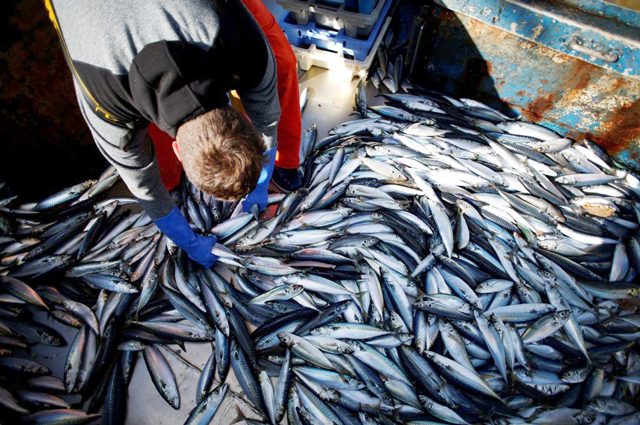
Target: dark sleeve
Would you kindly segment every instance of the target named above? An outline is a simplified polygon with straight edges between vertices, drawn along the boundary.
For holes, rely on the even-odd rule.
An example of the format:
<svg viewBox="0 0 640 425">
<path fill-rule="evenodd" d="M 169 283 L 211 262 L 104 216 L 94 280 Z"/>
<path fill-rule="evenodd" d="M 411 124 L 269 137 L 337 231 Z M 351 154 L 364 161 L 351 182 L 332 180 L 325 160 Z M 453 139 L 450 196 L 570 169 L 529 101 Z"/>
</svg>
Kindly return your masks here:
<svg viewBox="0 0 640 425">
<path fill-rule="evenodd" d="M 277 127 L 281 112 L 277 89 L 276 61 L 270 45 L 264 33 L 256 20 L 243 3 L 239 1 L 239 6 L 244 13 L 245 29 L 239 36 L 238 42 L 242 47 L 233 61 L 239 66 L 238 72 L 241 83 L 238 90 L 244 109 L 258 130 L 277 143 Z"/>
<path fill-rule="evenodd" d="M 277 142 L 277 125 L 280 118 L 280 107 L 277 89 L 277 81 L 275 60 L 270 48 L 267 57 L 267 61 L 262 79 L 255 87 L 239 89 L 239 92 L 244 108 L 252 122 L 260 132 Z"/>
<path fill-rule="evenodd" d="M 99 118 L 92 110 L 77 87 L 76 91 L 81 112 L 92 134 L 98 148 L 105 158 L 114 166 L 132 194 L 136 197 L 149 216 L 154 219 L 166 216 L 176 205 L 162 183 L 154 152 L 153 145 L 147 134 L 146 129 L 136 130 L 115 126 Z"/>
</svg>

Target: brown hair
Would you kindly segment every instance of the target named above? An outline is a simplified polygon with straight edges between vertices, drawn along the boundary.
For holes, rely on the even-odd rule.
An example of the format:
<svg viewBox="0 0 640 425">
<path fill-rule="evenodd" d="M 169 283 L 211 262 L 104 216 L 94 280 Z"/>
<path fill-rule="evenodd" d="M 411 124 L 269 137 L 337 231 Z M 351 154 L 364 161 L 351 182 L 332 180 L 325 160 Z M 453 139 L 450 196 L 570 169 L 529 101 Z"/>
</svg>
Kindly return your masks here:
<svg viewBox="0 0 640 425">
<path fill-rule="evenodd" d="M 185 173 L 191 182 L 202 191 L 212 195 L 221 200 L 237 200 L 250 192 L 255 187 L 264 162 L 263 152 L 265 148 L 262 136 L 242 114 L 232 108 L 224 106 L 210 111 L 186 122 L 178 128 L 176 139 Z"/>
</svg>

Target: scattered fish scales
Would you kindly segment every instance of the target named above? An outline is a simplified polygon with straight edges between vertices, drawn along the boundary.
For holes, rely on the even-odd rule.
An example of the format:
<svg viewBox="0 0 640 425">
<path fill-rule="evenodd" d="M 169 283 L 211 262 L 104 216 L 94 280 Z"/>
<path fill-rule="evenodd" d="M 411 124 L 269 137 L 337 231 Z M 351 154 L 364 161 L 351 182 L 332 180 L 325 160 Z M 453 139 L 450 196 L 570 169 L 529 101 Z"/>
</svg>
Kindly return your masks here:
<svg viewBox="0 0 640 425">
<path fill-rule="evenodd" d="M 272 423 L 287 414 L 292 424 L 301 416 L 351 424 L 362 411 L 383 415 L 386 423 L 427 423 L 435 417 L 448 423 L 484 423 L 483 411 L 491 410 L 499 422 L 559 423 L 563 420 L 632 423 L 639 415 L 632 398 L 640 383 L 632 349 L 640 335 L 635 307 L 616 303 L 638 297 L 640 178 L 623 169 L 591 142 L 574 142 L 536 124 L 515 121 L 479 102 L 418 92 L 386 95 L 392 105 L 372 108 L 386 117 L 354 120 L 336 127 L 332 137 L 314 143 L 315 131 L 308 132 L 305 190 L 270 199 L 279 206 L 273 219 L 262 223 L 237 209 L 239 204 L 215 201 L 186 183 L 175 194 L 191 222 L 224 242 L 213 250 L 221 258 L 214 273 L 203 274 L 159 234 L 146 215 L 122 213 L 131 200 L 97 197 L 115 181 L 113 172 L 106 173 L 95 183 L 84 182 L 22 209 L 15 198 L 1 196 L 0 262 L 2 326 L 0 349 L 10 351 L 14 340 L 61 345 L 61 337 L 41 324 L 17 317 L 31 309 L 52 309 L 59 321 L 67 310 L 82 320 L 67 359 L 67 390 L 83 393 L 102 380 L 112 388 L 114 374 L 104 373 L 104 364 L 140 349 L 158 390 L 174 408 L 181 400 L 174 374 L 157 347 L 214 338 L 215 377 L 224 382 L 231 365 L 243 378 L 240 383 L 252 404 Z M 209 391 L 190 415 L 189 423 L 210 422 L 228 391 L 225 385 Z M 6 355 L 0 359 L 2 373 L 27 377 L 47 372 L 36 363 Z M 2 405 L 24 416 L 27 412 L 15 400 L 29 388 L 9 385 Z M 42 411 L 36 421 L 94 419 L 69 412 Z M 381 75 L 384 85 L 407 87 L 397 79 L 397 60 Z M 246 325 L 275 323 L 270 333 L 249 335 Z M 357 111 L 368 114 L 364 84 L 358 86 Z M 271 355 L 287 353 L 279 368 L 266 367 Z M 59 232 L 75 222 L 87 232 Z M 33 290 L 43 278 L 51 288 Z M 566 407 L 558 407 L 551 397 L 561 396 Z M 264 376 L 279 375 L 274 388 Z M 587 396 L 568 398 L 582 388 Z M 103 404 L 99 393 L 91 403 Z M 604 367 L 591 370 L 595 360 Z M 511 372 L 514 385 L 504 379 Z M 106 400 L 103 409 L 116 406 Z"/>
</svg>

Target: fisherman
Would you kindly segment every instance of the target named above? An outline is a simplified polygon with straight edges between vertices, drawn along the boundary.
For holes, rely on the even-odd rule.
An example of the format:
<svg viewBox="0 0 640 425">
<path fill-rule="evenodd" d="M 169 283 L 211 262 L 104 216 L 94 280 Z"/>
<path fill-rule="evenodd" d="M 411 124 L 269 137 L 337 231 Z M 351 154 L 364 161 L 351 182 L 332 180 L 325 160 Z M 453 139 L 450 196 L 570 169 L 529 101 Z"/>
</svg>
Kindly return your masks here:
<svg viewBox="0 0 640 425">
<path fill-rule="evenodd" d="M 246 212 L 262 211 L 266 207 L 268 186 L 272 178 L 274 185 L 285 192 L 296 189 L 301 185 L 299 154 L 301 122 L 295 57 L 283 32 L 261 0 L 142 0 L 133 2 L 125 0 L 44 0 L 72 73 L 80 109 L 100 151 L 117 170 L 128 187 L 160 230 L 195 261 L 206 267 L 212 266 L 218 258 L 210 252 L 217 237 L 195 234 L 167 191 L 179 185 L 182 169 L 196 187 L 220 200 L 242 200 Z M 228 94 L 233 89 L 239 94 L 244 113 L 230 107 Z"/>
</svg>

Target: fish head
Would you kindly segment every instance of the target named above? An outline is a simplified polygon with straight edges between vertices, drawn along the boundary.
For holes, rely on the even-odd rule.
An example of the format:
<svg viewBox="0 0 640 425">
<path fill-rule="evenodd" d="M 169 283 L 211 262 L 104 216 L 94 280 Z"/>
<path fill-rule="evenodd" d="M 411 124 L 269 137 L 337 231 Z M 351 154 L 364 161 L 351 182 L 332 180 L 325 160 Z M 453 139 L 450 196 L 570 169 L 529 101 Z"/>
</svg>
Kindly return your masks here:
<svg viewBox="0 0 640 425">
<path fill-rule="evenodd" d="M 364 350 L 360 343 L 356 340 L 352 340 L 344 343 L 349 346 L 351 350 L 351 353 L 362 351 Z"/>
<path fill-rule="evenodd" d="M 571 311 L 569 310 L 564 310 L 554 313 L 554 318 L 559 321 L 562 322 L 563 322 L 569 319 L 571 315 Z"/>
<path fill-rule="evenodd" d="M 557 241 L 552 239 L 539 239 L 538 242 L 538 246 L 543 249 L 551 251 L 557 249 L 558 245 Z"/>
<path fill-rule="evenodd" d="M 292 334 L 284 333 L 278 333 L 277 336 L 283 344 L 284 344 L 289 347 L 293 345 L 294 345 L 294 340 Z"/>
<path fill-rule="evenodd" d="M 413 339 L 413 335 L 409 333 L 400 333 L 396 335 L 400 340 L 402 343 L 403 344 L 407 344 Z"/>
<path fill-rule="evenodd" d="M 490 313 L 488 317 L 488 319 L 489 323 L 494 324 L 499 324 L 500 322 L 499 318 L 498 317 L 495 313 Z"/>
<path fill-rule="evenodd" d="M 216 397 L 226 392 L 228 387 L 228 384 L 225 383 L 225 384 L 220 385 L 211 392 L 211 394 L 215 395 Z"/>
<path fill-rule="evenodd" d="M 129 340 L 131 341 L 126 341 L 122 343 L 118 346 L 118 349 L 122 351 L 140 351 L 146 348 L 146 344 L 142 342 L 134 340 Z"/>
<path fill-rule="evenodd" d="M 352 213 L 354 211 L 349 208 L 337 208 L 339 209 L 334 210 L 339 213 L 341 217 L 345 218 L 350 216 Z"/>
<path fill-rule="evenodd" d="M 64 345 L 64 340 L 54 335 L 48 335 L 44 337 L 44 340 L 47 341 L 48 345 L 55 346 L 60 346 Z"/>
<path fill-rule="evenodd" d="M 326 327 L 321 327 L 313 329 L 310 332 L 311 335 L 322 336 L 328 336 L 326 335 L 330 332 L 329 331 Z"/>
<path fill-rule="evenodd" d="M 96 210 L 96 212 L 104 212 L 108 217 L 113 212 L 118 205 L 118 201 L 113 201 L 99 206 Z"/>
<path fill-rule="evenodd" d="M 336 349 L 339 353 L 344 354 L 352 354 L 355 350 L 350 344 L 341 342 L 337 345 Z"/>
<path fill-rule="evenodd" d="M 217 294 L 220 296 L 220 300 L 225 307 L 229 308 L 233 308 L 233 298 L 227 293 L 221 292 Z"/>
<path fill-rule="evenodd" d="M 476 310 L 473 311 L 473 315 L 476 321 L 486 321 L 487 319 L 482 312 L 476 309 Z"/>
<path fill-rule="evenodd" d="M 283 362 L 284 357 L 280 355 L 270 355 L 266 357 L 268 361 L 278 365 L 281 365 Z"/>
<path fill-rule="evenodd" d="M 340 394 L 337 390 L 328 388 L 324 388 L 319 391 L 318 396 L 324 401 L 330 402 L 334 402 L 334 403 L 338 402 L 340 398 Z"/>
<path fill-rule="evenodd" d="M 570 383 L 578 383 L 583 381 L 582 375 L 580 371 L 575 369 L 571 369 L 566 371 L 562 374 L 561 379 L 563 382 Z"/>
<path fill-rule="evenodd" d="M 589 406 L 594 409 L 600 412 L 604 411 L 606 407 L 606 403 L 604 399 L 600 398 L 596 398 L 592 400 L 591 401 L 589 405 Z"/>
<path fill-rule="evenodd" d="M 365 237 L 362 241 L 363 246 L 366 247 L 371 247 L 375 245 L 379 240 L 379 239 L 373 236 L 367 236 L 369 237 Z"/>
<path fill-rule="evenodd" d="M 303 286 L 299 285 L 292 285 L 286 288 L 285 289 L 285 294 L 289 296 L 292 295 L 301 293 L 304 289 Z"/>
<path fill-rule="evenodd" d="M 398 313 L 394 312 L 392 312 L 389 316 L 388 320 L 391 327 L 395 330 L 397 330 L 403 328 L 404 324 L 403 320 L 401 318 Z"/>
<path fill-rule="evenodd" d="M 456 205 L 459 211 L 463 213 L 463 214 L 468 212 L 472 210 L 473 208 L 466 202 L 462 200 L 458 199 L 457 201 L 456 199 Z"/>
<path fill-rule="evenodd" d="M 301 278 L 302 280 L 303 274 L 301 273 L 296 273 L 292 274 L 281 276 L 275 279 L 274 278 L 274 282 L 278 284 L 284 283 L 294 286 L 292 285 L 297 285 L 300 280 Z"/>
<path fill-rule="evenodd" d="M 300 417 L 304 418 L 306 421 L 307 422 L 314 423 L 312 420 L 310 412 L 301 406 L 296 406 L 296 411 Z"/>
<path fill-rule="evenodd" d="M 627 362 L 628 355 L 626 352 L 622 351 L 617 351 L 619 352 L 614 353 L 614 357 L 616 360 L 620 365 L 624 365 L 628 363 Z"/>
<path fill-rule="evenodd" d="M 244 238 L 239 239 L 235 246 L 238 248 L 244 248 L 250 245 L 250 243 L 251 237 L 247 236 L 243 237 Z"/>
<path fill-rule="evenodd" d="M 348 309 L 351 305 L 352 301 L 351 299 L 346 299 L 348 300 L 343 300 L 338 303 L 337 304 L 335 311 L 338 316 Z"/>
<path fill-rule="evenodd" d="M 223 315 L 219 313 L 216 313 L 215 320 L 216 325 L 224 335 L 229 335 L 230 329 L 230 328 L 227 321 L 223 321 L 221 317 Z"/>
<path fill-rule="evenodd" d="M 279 334 L 278 336 L 274 336 L 262 338 L 257 341 L 256 344 L 256 349 L 259 351 L 264 348 L 270 346 L 274 341 L 274 340 L 279 338 Z M 283 341 L 283 343 L 287 344 L 287 343 Z"/>
<path fill-rule="evenodd" d="M 424 406 L 427 411 L 431 411 L 434 405 L 433 401 L 426 397 L 427 396 L 419 395 L 418 397 L 421 405 Z M 440 389 L 436 389 L 436 392 L 441 391 Z"/>
</svg>

